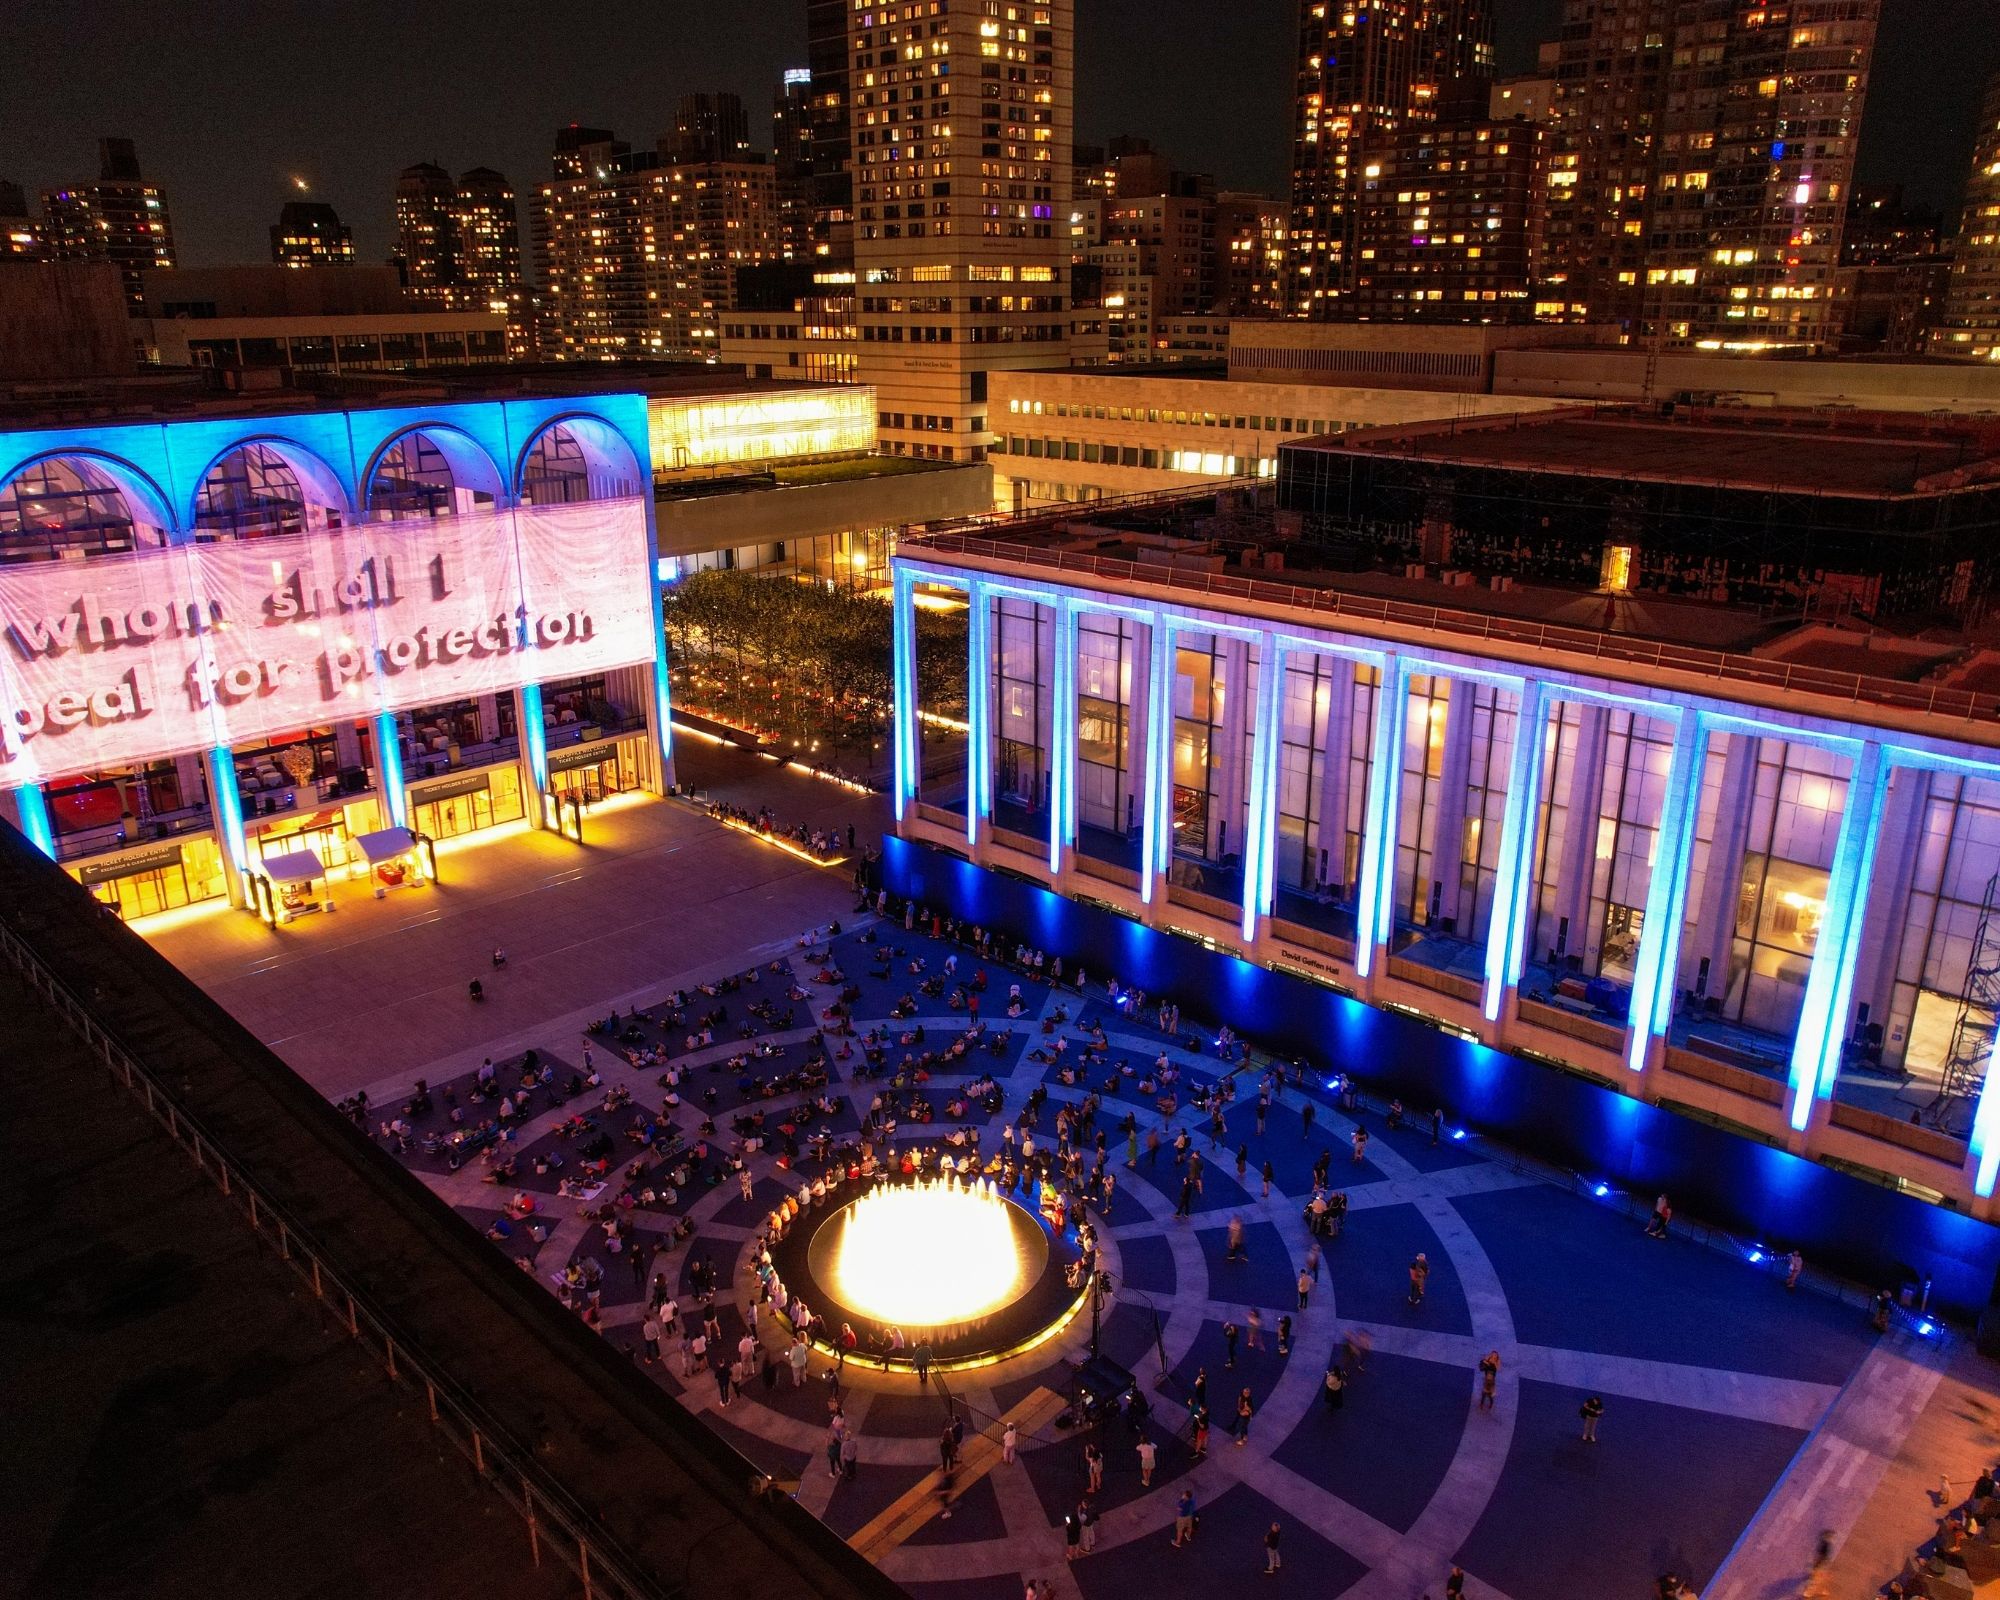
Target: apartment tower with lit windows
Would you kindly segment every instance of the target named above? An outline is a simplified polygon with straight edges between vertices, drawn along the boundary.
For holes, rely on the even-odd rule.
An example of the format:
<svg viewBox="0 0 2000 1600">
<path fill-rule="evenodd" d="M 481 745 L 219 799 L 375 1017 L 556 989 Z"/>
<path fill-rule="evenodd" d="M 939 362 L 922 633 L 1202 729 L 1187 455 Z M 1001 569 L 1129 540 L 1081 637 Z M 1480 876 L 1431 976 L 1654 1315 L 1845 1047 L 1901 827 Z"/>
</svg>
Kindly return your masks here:
<svg viewBox="0 0 2000 1600">
<path fill-rule="evenodd" d="M 986 381 L 991 371 L 1065 365 L 1069 351 L 1067 214 L 1071 195 L 1074 0 L 920 0 L 880 5 L 861 0 L 848 11 L 848 60 L 859 380 L 877 388 L 883 449 L 946 460 L 982 460 L 991 441 Z"/>
</svg>

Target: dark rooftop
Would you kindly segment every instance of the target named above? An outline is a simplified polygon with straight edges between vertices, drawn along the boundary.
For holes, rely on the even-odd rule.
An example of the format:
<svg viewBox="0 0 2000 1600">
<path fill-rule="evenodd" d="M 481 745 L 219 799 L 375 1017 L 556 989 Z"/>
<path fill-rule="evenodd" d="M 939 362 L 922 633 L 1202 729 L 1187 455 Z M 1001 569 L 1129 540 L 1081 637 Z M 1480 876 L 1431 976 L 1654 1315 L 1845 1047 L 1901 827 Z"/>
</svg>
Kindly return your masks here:
<svg viewBox="0 0 2000 1600">
<path fill-rule="evenodd" d="M 1288 448 L 1605 477 L 1843 495 L 1897 495 L 1936 489 L 1945 475 L 1969 473 L 1976 479 L 2000 482 L 2000 430 L 1965 423 L 1929 422 L 1856 414 L 1708 411 L 1668 415 L 1648 412 L 1566 410 L 1497 418 L 1368 430 Z"/>
</svg>

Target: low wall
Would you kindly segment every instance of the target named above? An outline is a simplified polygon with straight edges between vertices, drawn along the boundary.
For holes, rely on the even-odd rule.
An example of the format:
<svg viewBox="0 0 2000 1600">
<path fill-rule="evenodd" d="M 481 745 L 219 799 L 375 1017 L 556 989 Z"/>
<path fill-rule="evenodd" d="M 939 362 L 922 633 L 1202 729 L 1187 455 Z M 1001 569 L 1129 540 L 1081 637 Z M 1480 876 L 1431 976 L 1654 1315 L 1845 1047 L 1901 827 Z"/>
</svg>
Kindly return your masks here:
<svg viewBox="0 0 2000 1600">
<path fill-rule="evenodd" d="M 2000 1228 L 1632 1098 L 1525 1058 L 1510 1055 L 1171 935 L 893 835 L 884 839 L 883 882 L 888 889 L 1059 955 L 1066 961 L 1176 999 L 1188 1020 L 1214 1027 L 1225 1022 L 1262 1047 L 1352 1072 L 1377 1095 L 1396 1094 L 1418 1108 L 1441 1102 L 1454 1120 L 1533 1155 L 1644 1195 L 1666 1190 L 1683 1212 L 1768 1245 L 1798 1246 L 1815 1264 L 1868 1284 L 1894 1286 L 1912 1276 L 1932 1279 L 1932 1308 L 1973 1319 L 1987 1307 L 2000 1265 Z"/>
</svg>

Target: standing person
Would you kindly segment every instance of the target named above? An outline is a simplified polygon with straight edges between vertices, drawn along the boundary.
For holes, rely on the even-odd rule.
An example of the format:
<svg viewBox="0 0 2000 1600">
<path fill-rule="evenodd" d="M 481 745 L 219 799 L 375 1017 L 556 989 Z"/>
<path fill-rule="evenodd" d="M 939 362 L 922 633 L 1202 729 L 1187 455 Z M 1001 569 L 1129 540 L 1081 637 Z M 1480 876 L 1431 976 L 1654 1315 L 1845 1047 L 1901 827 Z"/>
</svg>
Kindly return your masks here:
<svg viewBox="0 0 2000 1600">
<path fill-rule="evenodd" d="M 1073 1510 L 1065 1514 L 1063 1522 L 1065 1543 L 1065 1561 L 1073 1564 L 1081 1552 L 1082 1525 L 1079 1510 Z"/>
<path fill-rule="evenodd" d="M 1297 1299 L 1297 1310 L 1302 1313 L 1307 1309 L 1310 1293 L 1313 1286 L 1313 1279 L 1306 1269 L 1301 1268 L 1296 1281 Z"/>
<path fill-rule="evenodd" d="M 798 1388 L 802 1386 L 809 1363 L 809 1349 L 803 1337 L 796 1335 L 787 1352 L 787 1362 L 791 1371 L 793 1387 Z"/>
<path fill-rule="evenodd" d="M 1264 1570 L 1266 1575 L 1275 1575 L 1281 1567 L 1280 1549 L 1281 1531 L 1280 1523 L 1274 1520 L 1265 1534 L 1263 1540 L 1265 1551 L 1266 1565 Z"/>
<path fill-rule="evenodd" d="M 1435 1107 L 1431 1116 L 1431 1142 L 1434 1147 L 1440 1143 L 1443 1129 L 1444 1115 L 1441 1107 Z"/>
<path fill-rule="evenodd" d="M 1804 1261 L 1802 1252 L 1794 1247 L 1787 1259 L 1787 1272 L 1785 1286 L 1788 1291 L 1795 1290 L 1803 1269 Z"/>
<path fill-rule="evenodd" d="M 1274 1166 L 1272 1160 L 1267 1156 L 1262 1165 L 1261 1173 L 1262 1183 L 1262 1198 L 1268 1200 L 1270 1196 L 1274 1179 Z"/>
<path fill-rule="evenodd" d="M 938 1443 L 941 1471 L 948 1475 L 954 1470 L 957 1447 L 953 1429 L 947 1422 L 942 1428 Z"/>
<path fill-rule="evenodd" d="M 1150 1437 L 1142 1437 L 1136 1448 L 1141 1474 L 1141 1488 L 1150 1488 L 1153 1474 L 1157 1464 L 1157 1447 Z"/>
<path fill-rule="evenodd" d="M 1237 1342 L 1239 1330 L 1236 1324 L 1232 1321 L 1224 1324 L 1223 1333 L 1226 1355 L 1225 1366 L 1233 1368 L 1235 1362 Z"/>
<path fill-rule="evenodd" d="M 1084 1457 L 1088 1475 L 1088 1493 L 1093 1495 L 1102 1493 L 1105 1462 L 1102 1450 L 1094 1442 L 1085 1444 Z"/>
<path fill-rule="evenodd" d="M 1247 1314 L 1247 1349 L 1260 1351 L 1264 1348 L 1262 1339 L 1263 1323 L 1260 1307 L 1251 1306 Z"/>
<path fill-rule="evenodd" d="M 1018 1443 L 1018 1430 L 1015 1422 L 1009 1419 L 1002 1434 L 1002 1459 L 1005 1464 L 1011 1465 L 1015 1463 Z"/>
<path fill-rule="evenodd" d="M 851 1482 L 858 1474 L 858 1430 L 850 1425 L 843 1430 L 840 1448 L 841 1475 Z"/>
<path fill-rule="evenodd" d="M 1238 1447 L 1247 1445 L 1254 1408 L 1251 1389 L 1246 1385 L 1240 1390 L 1231 1427 L 1231 1432 Z"/>
<path fill-rule="evenodd" d="M 1195 1531 L 1197 1503 L 1193 1488 L 1184 1488 L 1178 1498 L 1176 1504 L 1173 1546 L 1179 1548 L 1190 1542 Z"/>
<path fill-rule="evenodd" d="M 1316 1237 L 1309 1245 L 1306 1260 L 1306 1270 L 1310 1273 L 1314 1286 L 1319 1282 L 1322 1254 L 1320 1245 Z"/>
<path fill-rule="evenodd" d="M 1077 1515 L 1080 1526 L 1082 1553 L 1086 1555 L 1093 1553 L 1095 1548 L 1097 1532 L 1097 1514 L 1087 1496 L 1078 1504 Z"/>
<path fill-rule="evenodd" d="M 1645 1230 L 1648 1237 L 1663 1239 L 1667 1237 L 1672 1215 L 1672 1208 L 1668 1195 L 1663 1192 L 1657 1198 L 1650 1218 Z"/>
<path fill-rule="evenodd" d="M 1243 1259 L 1245 1255 L 1245 1229 L 1241 1216 L 1232 1216 L 1228 1225 L 1226 1259 L 1232 1261 Z"/>
<path fill-rule="evenodd" d="M 1308 1097 L 1303 1100 L 1302 1113 L 1302 1134 L 1305 1139 L 1310 1139 L 1316 1116 L 1316 1108 L 1313 1101 Z"/>
<path fill-rule="evenodd" d="M 1604 1405 L 1600 1397 L 1591 1394 L 1581 1406 L 1582 1430 L 1581 1437 L 1584 1442 L 1598 1442 L 1597 1431 L 1599 1422 L 1604 1412 Z"/>
<path fill-rule="evenodd" d="M 1491 1410 L 1495 1405 L 1495 1393 L 1500 1360 L 1497 1350 L 1490 1350 L 1478 1363 L 1481 1380 L 1481 1394 L 1478 1409 Z"/>
<path fill-rule="evenodd" d="M 932 1351 L 927 1339 L 917 1345 L 912 1355 L 912 1361 L 921 1387 L 928 1385 L 928 1375 L 932 1359 Z"/>
<path fill-rule="evenodd" d="M 1409 1265 L 1409 1304 L 1414 1307 L 1421 1305 L 1424 1299 L 1429 1271 L 1427 1255 L 1420 1251 Z"/>
<path fill-rule="evenodd" d="M 649 1365 L 654 1364 L 658 1360 L 661 1329 L 656 1313 L 649 1313 L 642 1322 L 643 1363 Z"/>
<path fill-rule="evenodd" d="M 1324 1378 L 1323 1391 L 1324 1400 L 1329 1409 L 1338 1410 L 1343 1406 L 1346 1381 L 1344 1369 L 1336 1362 L 1329 1365 Z"/>
<path fill-rule="evenodd" d="M 1240 1144 L 1236 1156 L 1236 1170 L 1239 1186 L 1244 1186 L 1246 1181 L 1248 1164 L 1247 1144 Z"/>
<path fill-rule="evenodd" d="M 1353 1154 L 1352 1159 L 1356 1165 L 1364 1161 L 1365 1151 L 1369 1136 L 1365 1128 L 1355 1127 L 1351 1137 L 1351 1142 Z"/>
<path fill-rule="evenodd" d="M 1446 1600 L 1463 1600 L 1466 1578 L 1462 1568 L 1454 1564 L 1447 1578 L 1444 1591 Z"/>
<path fill-rule="evenodd" d="M 830 1476 L 837 1480 L 841 1477 L 843 1449 L 846 1431 L 841 1417 L 837 1415 L 830 1421 L 825 1444 L 825 1452 Z"/>
</svg>

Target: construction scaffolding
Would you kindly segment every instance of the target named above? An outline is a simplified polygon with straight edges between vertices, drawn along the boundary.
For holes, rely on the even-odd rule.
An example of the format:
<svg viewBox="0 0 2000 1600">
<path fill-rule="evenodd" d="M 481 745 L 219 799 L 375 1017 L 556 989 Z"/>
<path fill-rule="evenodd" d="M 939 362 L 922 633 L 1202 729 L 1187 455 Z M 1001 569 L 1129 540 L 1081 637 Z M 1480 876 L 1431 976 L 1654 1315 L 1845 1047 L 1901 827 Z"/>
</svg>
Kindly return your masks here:
<svg viewBox="0 0 2000 1600">
<path fill-rule="evenodd" d="M 1943 1131 L 1961 1133 L 1968 1132 L 1971 1112 L 1983 1088 L 2000 1018 L 2000 932 L 1994 925 L 1996 897 L 2000 897 L 2000 873 L 1988 879 L 1969 957 L 1950 1049 L 1943 1066 L 1939 1092 L 1929 1109 L 1930 1122 Z"/>
</svg>

